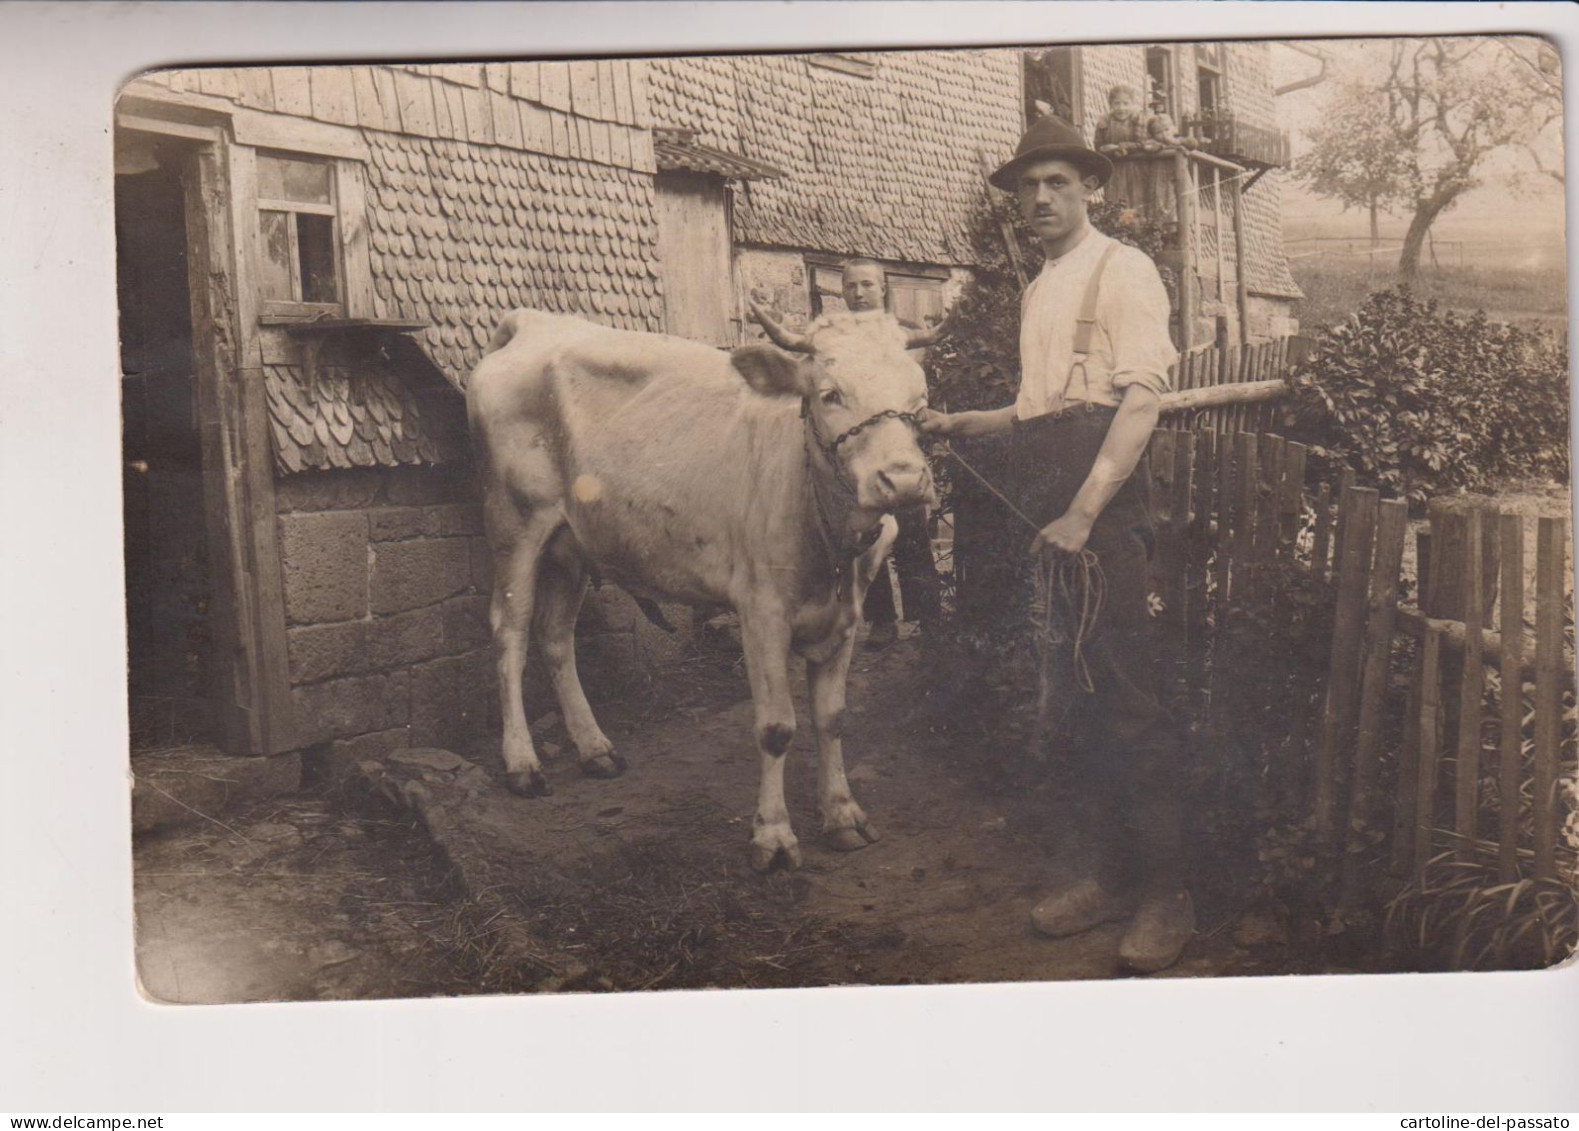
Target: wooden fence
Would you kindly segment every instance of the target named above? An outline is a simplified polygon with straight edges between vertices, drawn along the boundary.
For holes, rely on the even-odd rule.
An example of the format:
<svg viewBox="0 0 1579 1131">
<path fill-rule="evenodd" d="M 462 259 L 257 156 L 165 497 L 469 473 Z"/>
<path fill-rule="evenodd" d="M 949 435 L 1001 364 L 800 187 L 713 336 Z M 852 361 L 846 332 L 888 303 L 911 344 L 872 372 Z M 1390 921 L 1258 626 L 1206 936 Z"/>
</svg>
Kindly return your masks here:
<svg viewBox="0 0 1579 1131">
<path fill-rule="evenodd" d="M 1443 849 L 1462 862 L 1483 853 L 1496 857 L 1502 880 L 1557 876 L 1556 848 L 1561 806 L 1556 786 L 1563 743 L 1563 693 L 1574 689 L 1573 664 L 1564 641 L 1572 620 L 1567 608 L 1568 521 L 1558 517 L 1538 518 L 1535 547 L 1533 639 L 1528 608 L 1525 519 L 1447 500 L 1431 506 L 1429 530 L 1417 532 L 1418 601 L 1400 606 L 1397 597 L 1408 524 L 1405 503 L 1379 500 L 1373 490 L 1350 487 L 1343 491 L 1336 516 L 1345 556 L 1334 564 L 1337 616 L 1316 777 L 1315 813 L 1319 831 L 1345 840 L 1345 890 L 1351 892 L 1361 856 L 1377 842 L 1386 843 L 1393 872 L 1419 875 Z M 1378 787 L 1378 766 L 1388 721 L 1395 723 L 1401 738 L 1395 783 L 1385 792 Z M 1404 635 L 1418 641 L 1405 692 L 1398 695 L 1388 681 L 1395 649 Z M 1493 757 L 1483 741 L 1489 668 L 1499 676 L 1496 715 L 1500 737 Z M 1490 827 L 1480 789 L 1493 780 L 1497 826 Z M 1525 712 L 1525 685 L 1533 686 L 1532 711 Z"/>
<path fill-rule="evenodd" d="M 1273 570 L 1290 566 L 1313 581 L 1319 600 L 1330 601 L 1334 616 L 1324 700 L 1317 718 L 1289 718 L 1290 733 L 1315 735 L 1314 775 L 1305 793 L 1321 841 L 1343 858 L 1343 899 L 1356 898 L 1365 861 L 1384 856 L 1396 874 L 1416 874 L 1448 847 L 1461 859 L 1490 852 L 1505 879 L 1556 876 L 1563 693 L 1574 688 L 1573 660 L 1564 642 L 1572 623 L 1566 596 L 1568 525 L 1562 518 L 1539 518 L 1535 557 L 1533 618 L 1527 617 L 1524 520 L 1446 501 L 1431 507 L 1431 528 L 1417 537 L 1418 604 L 1402 603 L 1404 553 L 1409 527 L 1408 505 L 1354 485 L 1352 471 L 1312 492 L 1306 488 L 1307 449 L 1278 435 L 1207 428 L 1191 431 L 1159 429 L 1149 455 L 1159 530 L 1156 577 L 1163 603 L 1161 616 L 1190 654 L 1192 641 L 1259 597 L 1272 597 Z M 1492 829 L 1481 803 L 1487 664 L 1509 688 L 1499 698 L 1501 737 L 1495 760 L 1499 818 Z M 1412 637 L 1417 643 L 1406 688 L 1394 677 L 1393 662 Z M 1223 688 L 1204 688 L 1208 713 Z M 1390 736 L 1399 752 L 1396 763 L 1383 757 Z M 1533 684 L 1533 711 L 1525 712 L 1524 685 Z"/>
<path fill-rule="evenodd" d="M 1272 423 L 1273 403 L 1284 394 L 1277 386 L 1308 353 L 1310 340 L 1298 337 L 1282 337 L 1241 344 L 1221 342 L 1184 351 L 1172 372 L 1174 391 L 1163 400 L 1169 427 L 1198 430 L 1207 426 L 1219 432 L 1266 431 Z"/>
</svg>

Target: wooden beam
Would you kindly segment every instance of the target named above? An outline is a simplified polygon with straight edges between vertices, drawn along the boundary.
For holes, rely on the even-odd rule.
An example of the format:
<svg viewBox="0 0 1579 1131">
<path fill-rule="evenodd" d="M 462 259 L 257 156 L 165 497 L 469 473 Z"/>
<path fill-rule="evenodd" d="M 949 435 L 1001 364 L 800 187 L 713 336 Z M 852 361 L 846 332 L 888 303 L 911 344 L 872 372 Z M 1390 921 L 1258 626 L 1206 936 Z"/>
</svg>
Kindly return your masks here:
<svg viewBox="0 0 1579 1131">
<path fill-rule="evenodd" d="M 1284 380 L 1263 380 L 1220 385 L 1166 393 L 1161 396 L 1161 411 L 1165 413 L 1236 404 L 1257 403 L 1279 400 L 1289 395 L 1289 386 Z"/>
</svg>

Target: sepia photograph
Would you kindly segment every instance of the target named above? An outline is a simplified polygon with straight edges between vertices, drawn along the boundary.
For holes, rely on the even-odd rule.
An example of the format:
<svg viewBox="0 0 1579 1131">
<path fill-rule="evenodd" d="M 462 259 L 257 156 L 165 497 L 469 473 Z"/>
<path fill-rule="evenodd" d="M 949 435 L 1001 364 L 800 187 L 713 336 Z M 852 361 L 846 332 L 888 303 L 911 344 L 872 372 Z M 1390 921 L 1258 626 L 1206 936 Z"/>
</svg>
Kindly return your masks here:
<svg viewBox="0 0 1579 1131">
<path fill-rule="evenodd" d="M 197 1004 L 720 989 L 1539 970 L 1569 961 L 1579 941 L 1579 853 L 1562 58 L 1551 41 L 1530 35 L 1033 44 L 1009 47 L 159 68 L 128 78 L 114 106 L 114 240 L 119 327 L 127 694 L 137 985 L 154 1003 Z"/>
</svg>

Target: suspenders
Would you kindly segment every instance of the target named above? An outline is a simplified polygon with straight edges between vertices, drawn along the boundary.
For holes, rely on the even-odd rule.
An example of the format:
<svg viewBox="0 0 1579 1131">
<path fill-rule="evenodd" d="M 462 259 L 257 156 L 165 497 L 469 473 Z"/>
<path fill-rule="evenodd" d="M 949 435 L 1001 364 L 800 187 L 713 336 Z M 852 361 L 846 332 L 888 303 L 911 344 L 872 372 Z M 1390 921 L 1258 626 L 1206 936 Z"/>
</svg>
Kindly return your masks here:
<svg viewBox="0 0 1579 1131">
<path fill-rule="evenodd" d="M 1092 350 L 1101 282 L 1106 265 L 1119 244 L 1112 242 L 1103 252 L 1096 264 L 1088 281 L 1077 316 L 1073 341 L 1071 366 L 1063 388 L 1057 400 L 1058 407 L 1053 411 L 1061 411 L 1077 370 L 1086 389 L 1089 388 L 1086 367 L 1086 361 Z"/>
</svg>

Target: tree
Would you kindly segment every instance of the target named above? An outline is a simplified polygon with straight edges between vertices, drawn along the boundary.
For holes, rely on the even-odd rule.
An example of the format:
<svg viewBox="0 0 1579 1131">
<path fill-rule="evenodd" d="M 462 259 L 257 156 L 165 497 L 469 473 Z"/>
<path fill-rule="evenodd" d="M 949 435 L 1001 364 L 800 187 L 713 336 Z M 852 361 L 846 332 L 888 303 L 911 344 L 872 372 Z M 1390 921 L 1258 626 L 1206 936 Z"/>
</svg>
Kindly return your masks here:
<svg viewBox="0 0 1579 1131">
<path fill-rule="evenodd" d="M 1339 201 L 1346 208 L 1365 208 L 1369 215 L 1371 248 L 1379 246 L 1378 211 L 1389 211 L 1392 204 L 1402 202 L 1406 160 L 1397 145 L 1390 117 L 1371 91 L 1356 83 L 1349 83 L 1320 125 L 1310 131 L 1311 150 L 1295 165 L 1294 174 L 1314 192 Z"/>
<path fill-rule="evenodd" d="M 1312 189 L 1350 204 L 1379 207 L 1389 202 L 1408 210 L 1411 217 L 1400 259 L 1399 274 L 1406 282 L 1417 274 L 1421 250 L 1433 223 L 1465 193 L 1479 185 L 1489 158 L 1501 153 L 1529 153 L 1528 144 L 1560 117 L 1560 81 L 1552 76 L 1535 40 L 1493 37 L 1394 40 L 1380 76 L 1341 88 L 1305 162 Z"/>
</svg>

